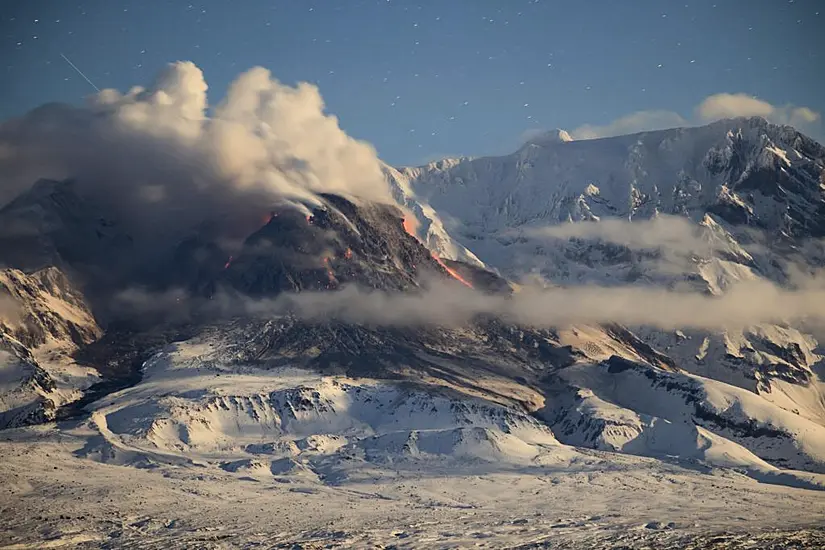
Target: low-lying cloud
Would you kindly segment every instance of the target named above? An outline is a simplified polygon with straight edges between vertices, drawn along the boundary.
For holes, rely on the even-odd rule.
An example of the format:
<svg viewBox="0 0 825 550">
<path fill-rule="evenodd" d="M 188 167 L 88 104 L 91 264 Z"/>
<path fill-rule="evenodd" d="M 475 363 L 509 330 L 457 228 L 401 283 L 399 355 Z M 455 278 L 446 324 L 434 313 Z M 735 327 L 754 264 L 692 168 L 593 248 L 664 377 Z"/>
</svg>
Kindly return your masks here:
<svg viewBox="0 0 825 550">
<path fill-rule="evenodd" d="M 636 287 L 603 288 L 599 287 L 543 288 L 529 287 L 511 296 L 490 295 L 449 284 L 437 285 L 421 295 L 392 295 L 348 289 L 337 293 L 305 293 L 284 297 L 274 303 L 302 318 L 316 320 L 333 318 L 355 323 L 400 326 L 428 324 L 460 326 L 479 316 L 492 316 L 516 324 L 538 327 L 556 327 L 577 324 L 617 323 L 635 326 L 643 325 L 668 330 L 687 328 L 713 330 L 745 328 L 756 324 L 825 320 L 825 289 L 819 287 L 793 291 L 784 290 L 766 281 L 749 281 L 735 284 L 723 296 L 715 297 L 695 293 Z"/>
<path fill-rule="evenodd" d="M 718 248 L 709 240 L 702 237 L 702 228 L 693 223 L 686 217 L 661 214 L 654 218 L 635 221 L 614 218 L 605 219 L 595 222 L 576 222 L 529 229 L 524 232 L 529 236 L 541 238 L 568 239 L 572 238 L 597 240 L 636 249 L 656 249 L 663 248 L 669 251 L 685 254 L 707 255 Z"/>
<path fill-rule="evenodd" d="M 735 283 L 721 296 L 645 287 L 605 287 L 585 286 L 559 288 L 525 287 L 512 295 L 493 295 L 470 289 L 451 281 L 440 281 L 417 293 L 389 293 L 350 286 L 334 292 L 306 292 L 281 295 L 272 299 L 255 299 L 222 293 L 199 303 L 180 304 L 182 297 L 169 294 L 158 300 L 149 294 L 131 294 L 132 306 L 138 296 L 144 314 L 151 311 L 156 314 L 173 305 L 174 315 L 180 317 L 182 311 L 214 317 L 239 315 L 263 318 L 290 315 L 309 322 L 325 322 L 331 320 L 370 326 L 408 327 L 425 326 L 460 327 L 484 317 L 525 326 L 548 328 L 582 324 L 617 323 L 630 326 L 647 326 L 667 330 L 684 329 L 727 330 L 744 329 L 758 324 L 802 322 L 821 325 L 825 319 L 825 284 L 806 284 L 795 290 L 785 290 L 763 279 Z"/>
</svg>

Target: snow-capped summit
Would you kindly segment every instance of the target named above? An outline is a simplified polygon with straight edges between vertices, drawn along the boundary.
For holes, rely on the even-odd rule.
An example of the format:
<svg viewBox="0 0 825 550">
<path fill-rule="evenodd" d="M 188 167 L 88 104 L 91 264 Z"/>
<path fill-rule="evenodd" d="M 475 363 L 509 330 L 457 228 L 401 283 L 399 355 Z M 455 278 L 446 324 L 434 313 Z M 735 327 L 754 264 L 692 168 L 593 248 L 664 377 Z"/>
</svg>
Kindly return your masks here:
<svg viewBox="0 0 825 550">
<path fill-rule="evenodd" d="M 473 250 L 485 264 L 497 266 L 496 259 L 478 247 L 478 241 L 500 231 L 606 216 L 628 219 L 650 219 L 656 212 L 686 216 L 698 223 L 708 212 L 735 226 L 743 224 L 799 237 L 825 237 L 825 189 L 820 185 L 825 171 L 825 148 L 792 128 L 771 124 L 759 117 L 723 120 L 703 127 L 670 129 L 602 139 L 565 142 L 565 147 L 534 147 L 505 156 L 476 158 L 408 174 L 408 193 L 433 208 L 442 219 L 460 220 L 461 231 L 452 231 L 457 243 Z M 598 187 L 598 195 L 587 191 Z"/>
</svg>

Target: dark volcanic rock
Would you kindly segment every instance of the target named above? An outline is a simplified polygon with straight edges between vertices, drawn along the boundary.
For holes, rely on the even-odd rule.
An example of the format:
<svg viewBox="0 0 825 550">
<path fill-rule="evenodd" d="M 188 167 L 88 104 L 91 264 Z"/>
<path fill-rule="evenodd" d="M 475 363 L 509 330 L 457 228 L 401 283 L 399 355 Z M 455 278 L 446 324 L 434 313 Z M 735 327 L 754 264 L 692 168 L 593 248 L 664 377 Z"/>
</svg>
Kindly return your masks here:
<svg viewBox="0 0 825 550">
<path fill-rule="evenodd" d="M 275 294 L 286 291 L 333 290 L 345 284 L 354 283 L 366 288 L 394 291 L 408 290 L 420 286 L 428 276 L 449 276 L 419 241 L 404 230 L 402 212 L 393 206 L 377 204 L 357 205 L 338 196 L 324 195 L 325 204 L 306 214 L 292 207 L 274 212 L 268 223 L 247 239 L 239 256 L 227 261 L 226 268 L 218 279 L 218 285 L 225 284 L 240 292 L 254 296 Z"/>
</svg>

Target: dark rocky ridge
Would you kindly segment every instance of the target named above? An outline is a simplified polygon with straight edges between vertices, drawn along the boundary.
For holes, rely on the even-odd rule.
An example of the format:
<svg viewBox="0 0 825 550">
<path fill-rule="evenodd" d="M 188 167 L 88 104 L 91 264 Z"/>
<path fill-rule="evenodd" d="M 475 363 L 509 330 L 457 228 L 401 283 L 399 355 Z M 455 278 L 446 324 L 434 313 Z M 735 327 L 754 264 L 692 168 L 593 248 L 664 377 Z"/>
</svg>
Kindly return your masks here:
<svg viewBox="0 0 825 550">
<path fill-rule="evenodd" d="M 310 290 L 333 290 L 345 284 L 356 284 L 368 288 L 391 291 L 404 291 L 419 287 L 427 276 L 449 276 L 423 245 L 404 230 L 402 212 L 393 206 L 376 204 L 358 206 L 339 196 L 323 195 L 324 207 L 315 207 L 309 215 L 290 208 L 275 211 L 266 225 L 246 239 L 244 246 L 237 258 L 233 258 L 218 279 L 218 284 L 224 283 L 241 292 L 255 296 Z"/>
</svg>

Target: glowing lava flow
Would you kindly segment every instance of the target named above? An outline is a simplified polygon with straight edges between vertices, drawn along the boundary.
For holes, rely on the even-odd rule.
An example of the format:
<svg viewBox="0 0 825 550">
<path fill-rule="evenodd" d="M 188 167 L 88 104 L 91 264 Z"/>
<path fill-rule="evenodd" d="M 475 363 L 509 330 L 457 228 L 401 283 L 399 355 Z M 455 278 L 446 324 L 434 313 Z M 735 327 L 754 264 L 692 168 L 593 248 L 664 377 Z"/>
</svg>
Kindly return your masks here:
<svg viewBox="0 0 825 550">
<path fill-rule="evenodd" d="M 469 288 L 473 288 L 472 284 L 470 283 L 454 270 L 446 265 L 436 254 L 431 252 L 431 255 L 436 262 L 449 274 L 455 279 Z"/>
<path fill-rule="evenodd" d="M 448 274 L 461 283 L 469 288 L 473 288 L 472 284 L 466 280 L 458 273 L 443 262 L 438 255 L 431 251 L 430 253 L 432 257 Z M 413 230 L 413 223 L 405 217 L 403 221 L 403 226 L 405 231 L 416 239 L 418 239 Z"/>
<path fill-rule="evenodd" d="M 229 256 L 229 257 L 224 266 L 224 269 L 228 269 L 231 265 L 233 261 L 233 256 Z"/>
<path fill-rule="evenodd" d="M 410 235 L 416 238 L 417 238 L 414 228 L 415 229 L 413 222 L 408 218 L 405 217 L 403 220 L 403 226 L 405 231 Z"/>
</svg>

